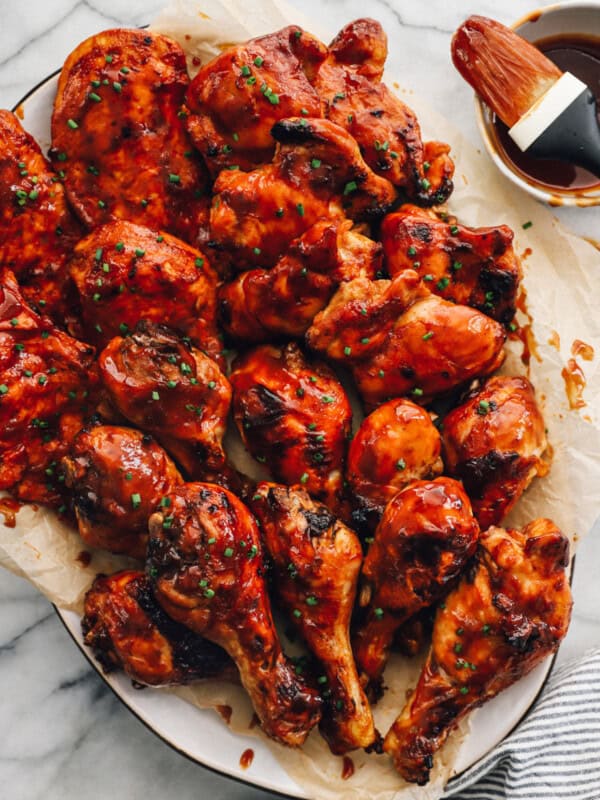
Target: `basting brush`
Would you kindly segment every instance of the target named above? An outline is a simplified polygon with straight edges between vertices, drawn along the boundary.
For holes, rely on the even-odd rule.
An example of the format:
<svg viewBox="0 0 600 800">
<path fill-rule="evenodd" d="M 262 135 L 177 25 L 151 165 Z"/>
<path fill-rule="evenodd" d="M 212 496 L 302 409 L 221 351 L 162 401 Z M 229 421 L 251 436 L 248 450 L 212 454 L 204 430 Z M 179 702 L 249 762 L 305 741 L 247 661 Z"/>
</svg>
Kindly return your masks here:
<svg viewBox="0 0 600 800">
<path fill-rule="evenodd" d="M 451 45 L 452 57 L 455 67 L 491 109 L 509 128 L 508 133 L 521 150 L 539 158 L 556 158 L 584 167 L 600 178 L 600 135 L 595 98 L 588 86 L 569 72 L 563 72 L 540 51 L 509 28 L 494 20 L 479 16 L 471 16 L 455 32 Z"/>
</svg>

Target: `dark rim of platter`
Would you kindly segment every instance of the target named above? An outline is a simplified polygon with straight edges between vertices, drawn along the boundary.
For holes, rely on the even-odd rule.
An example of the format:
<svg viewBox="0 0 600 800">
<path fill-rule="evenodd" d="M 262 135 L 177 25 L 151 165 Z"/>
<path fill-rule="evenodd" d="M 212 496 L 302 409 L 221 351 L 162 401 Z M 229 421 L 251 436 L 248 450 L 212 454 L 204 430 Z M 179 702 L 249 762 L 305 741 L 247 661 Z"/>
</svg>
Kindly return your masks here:
<svg viewBox="0 0 600 800">
<path fill-rule="evenodd" d="M 207 764 L 178 747 L 175 743 L 157 731 L 133 709 L 128 704 L 110 683 L 103 672 L 100 666 L 89 652 L 82 646 L 69 629 L 58 608 L 53 606 L 58 618 L 73 641 L 92 667 L 121 703 L 150 731 L 172 749 L 180 754 L 193 763 L 198 764 L 214 773 L 243 785 L 261 789 L 275 797 L 284 798 L 302 798 L 302 795 L 283 794 L 273 789 L 264 786 L 257 782 L 239 777 Z M 538 691 L 524 713 L 507 734 L 504 738 L 508 737 L 527 717 L 543 690 L 554 669 L 557 653 L 555 653 L 550 662 L 550 666 Z M 34 94 L 62 71 L 60 67 L 31 88 L 12 108 L 13 113 Z M 463 773 L 461 772 L 449 780 L 446 786 L 446 790 L 451 790 L 454 783 Z M 569 580 L 572 585 L 575 562 L 575 556 L 571 562 Z M 467 769 L 473 769 L 493 748 L 493 747 L 476 762 Z"/>
</svg>

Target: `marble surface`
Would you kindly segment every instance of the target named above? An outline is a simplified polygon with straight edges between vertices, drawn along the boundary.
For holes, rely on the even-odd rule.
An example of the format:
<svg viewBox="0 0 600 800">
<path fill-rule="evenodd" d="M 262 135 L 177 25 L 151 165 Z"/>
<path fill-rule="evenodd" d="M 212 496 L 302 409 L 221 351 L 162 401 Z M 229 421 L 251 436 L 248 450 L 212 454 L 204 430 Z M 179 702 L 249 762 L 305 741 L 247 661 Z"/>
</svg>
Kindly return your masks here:
<svg viewBox="0 0 600 800">
<path fill-rule="evenodd" d="M 191 763 L 162 743 L 122 706 L 78 652 L 47 601 L 23 581 L 3 572 L 0 576 L 0 797 L 14 800 L 93 800 L 114 796 L 134 800 L 175 797 L 179 800 L 203 799 L 258 800 L 269 795 L 218 776 Z M 406 0 L 370 0 L 368 13 L 382 21 L 390 38 L 389 66 L 405 85 L 428 97 L 432 105 L 454 122 L 475 144 L 480 145 L 473 115 L 471 93 L 452 68 L 449 53 L 451 31 L 470 13 L 487 14 L 508 22 L 537 7 L 535 3 L 523 0 L 502 4 L 488 0 L 430 0 L 425 4 Z M 10 108 L 34 85 L 59 66 L 76 44 L 88 35 L 111 26 L 144 24 L 153 18 L 162 3 L 152 0 L 0 0 L 0 107 Z M 575 609 L 571 628 L 558 656 L 560 661 L 579 655 L 591 646 L 600 645 L 600 616 L 596 565 L 600 563 L 600 529 L 598 525 L 584 540 L 578 554 L 574 581 Z M 367 6 L 358 0 L 293 0 L 309 18 L 317 14 L 321 28 L 335 31 L 346 21 L 364 14 Z M 560 210 L 557 214 L 583 234 L 597 237 L 600 209 Z"/>
</svg>

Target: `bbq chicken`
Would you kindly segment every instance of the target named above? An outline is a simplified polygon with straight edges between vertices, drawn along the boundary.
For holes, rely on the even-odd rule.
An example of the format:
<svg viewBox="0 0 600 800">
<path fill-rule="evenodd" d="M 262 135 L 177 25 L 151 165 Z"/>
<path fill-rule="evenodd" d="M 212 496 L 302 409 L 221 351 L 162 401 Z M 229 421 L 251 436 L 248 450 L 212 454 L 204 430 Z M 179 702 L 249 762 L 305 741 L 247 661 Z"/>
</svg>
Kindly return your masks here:
<svg viewBox="0 0 600 800">
<path fill-rule="evenodd" d="M 80 535 L 87 544 L 141 559 L 145 557 L 148 538 L 148 518 L 161 504 L 167 503 L 166 497 L 182 480 L 177 468 L 162 448 L 148 435 L 132 428 L 103 425 L 81 431 L 72 444 L 69 454 L 62 459 L 66 483 L 71 491 Z"/>
<path fill-rule="evenodd" d="M 471 306 L 505 324 L 510 323 L 515 314 L 517 293 L 521 277 L 521 267 L 512 245 L 514 233 L 505 225 L 482 228 L 470 228 L 441 218 L 433 213 L 411 205 L 406 205 L 385 218 L 381 227 L 381 236 L 387 269 L 391 277 L 413 269 L 417 271 L 433 292 L 453 302 Z"/>
<path fill-rule="evenodd" d="M 186 98 L 190 112 L 186 128 L 214 178 L 223 169 L 239 168 L 247 171 L 272 160 L 275 145 L 270 131 L 277 121 L 289 117 L 321 117 L 320 99 L 312 84 L 318 66 L 327 57 L 327 48 L 315 37 L 296 26 L 289 27 L 232 47 L 202 66 L 188 88 Z"/>
<path fill-rule="evenodd" d="M 265 733 L 280 742 L 292 746 L 300 746 L 319 719 L 321 702 L 315 691 L 307 687 L 283 652 L 274 625 L 264 577 L 264 567 L 258 526 L 248 510 L 232 493 L 211 484 L 191 483 L 179 487 L 168 496 L 169 506 L 151 516 L 149 522 L 150 536 L 147 567 L 156 598 L 168 615 L 226 650 L 238 667 L 242 684 L 248 692 Z"/>
<path fill-rule="evenodd" d="M 365 559 L 362 570 L 359 604 L 365 611 L 353 640 L 355 658 L 363 682 L 376 696 L 396 630 L 419 611 L 437 602 L 451 588 L 475 550 L 479 534 L 479 527 L 472 513 L 469 499 L 459 483 L 449 478 L 441 477 L 431 481 L 415 481 L 397 494 L 387 505 Z"/>
<path fill-rule="evenodd" d="M 235 169 L 221 172 L 214 185 L 214 196 L 210 214 L 210 236 L 222 273 L 231 268 L 240 271 L 255 267 L 272 268 L 293 240 L 299 237 L 321 218 L 346 218 L 362 221 L 383 215 L 395 198 L 396 192 L 389 181 L 374 174 L 364 161 L 356 141 L 342 128 L 327 120 L 301 117 L 281 120 L 272 127 L 272 135 L 279 144 L 272 162 L 247 173 Z"/>
<path fill-rule="evenodd" d="M 447 199 L 453 188 L 452 179 L 454 166 L 449 154 L 449 145 L 439 142 L 422 142 L 420 128 L 415 114 L 380 81 L 387 52 L 387 38 L 380 24 L 374 20 L 366 18 L 353 21 L 343 28 L 330 45 L 328 56 L 317 72 L 315 86 L 323 102 L 325 116 L 348 131 L 358 143 L 366 163 L 375 173 L 384 177 L 414 200 L 424 205 L 440 204 Z"/>
<path fill-rule="evenodd" d="M 405 780 L 423 785 L 428 781 L 435 754 L 462 718 L 515 682 L 557 649 L 568 629 L 572 600 L 566 572 L 569 548 L 568 540 L 549 519 L 536 519 L 520 531 L 492 527 L 482 535 L 474 561 L 468 568 L 457 587 L 446 597 L 444 605 L 438 608 L 434 625 L 432 646 L 416 687 L 403 711 L 385 737 L 384 749 L 393 759 L 396 767 Z"/>
<path fill-rule="evenodd" d="M 252 500 L 251 507 L 259 521 L 264 544 L 273 562 L 277 595 L 311 651 L 322 665 L 324 674 L 317 679 L 325 700 L 320 728 L 333 753 L 341 754 L 353 749 L 368 747 L 374 742 L 376 734 L 370 708 L 360 684 L 350 644 L 349 629 L 362 557 L 362 548 L 356 535 L 324 506 L 312 500 L 306 491 L 276 484 L 260 483 Z"/>
<path fill-rule="evenodd" d="M 291 344 L 280 348 L 270 345 L 259 346 L 236 361 L 230 379 L 233 389 L 233 409 L 235 422 L 246 447 L 259 462 L 265 463 L 276 480 L 290 485 L 301 484 L 311 495 L 325 503 L 334 513 L 339 509 L 343 484 L 343 474 L 346 445 L 351 429 L 352 412 L 345 391 L 333 372 L 321 363 L 307 361 L 297 345 Z"/>
<path fill-rule="evenodd" d="M 114 337 L 132 331 L 140 320 L 146 320 L 165 324 L 191 339 L 193 344 L 219 360 L 222 348 L 216 326 L 216 276 L 206 258 L 202 253 L 168 234 L 157 233 L 126 221 L 116 220 L 94 230 L 77 244 L 69 268 L 78 292 L 86 338 L 103 348 Z"/>
<path fill-rule="evenodd" d="M 17 117 L 9 111 L 0 110 L 0 264 L 12 271 L 19 282 L 23 296 L 34 309 L 51 317 L 56 324 L 63 327 L 70 322 L 73 326 L 73 294 L 69 289 L 66 263 L 75 243 L 81 237 L 81 229 L 67 206 L 64 190 L 58 176 L 54 174 L 33 137 L 24 131 Z"/>
<path fill-rule="evenodd" d="M 85 596 L 82 630 L 84 641 L 107 673 L 120 668 L 137 684 L 157 686 L 185 684 L 208 678 L 236 678 L 236 669 L 224 650 L 169 618 L 155 600 L 144 572 L 133 570 L 125 570 L 109 576 L 98 575 Z"/>
<path fill-rule="evenodd" d="M 23 299 L 14 276 L 9 270 L 0 270 L 0 489 L 8 490 L 21 500 L 44 503 L 66 511 L 63 476 L 59 467 L 60 458 L 67 452 L 70 443 L 93 412 L 93 396 L 96 390 L 97 378 L 93 365 L 94 349 L 57 329 L 49 318 L 38 315 Z"/>
<path fill-rule="evenodd" d="M 59 79 L 52 120 L 52 160 L 57 170 L 62 170 L 68 199 L 78 216 L 90 230 L 116 218 L 125 219 L 156 230 L 166 230 L 191 243 L 196 242 L 207 222 L 208 202 L 208 182 L 205 170 L 185 130 L 184 95 L 189 82 L 183 50 L 175 41 L 147 30 L 114 29 L 102 32 L 83 41 L 67 58 Z"/>
<path fill-rule="evenodd" d="M 161 444 L 182 466 L 190 477 L 197 479 L 210 473 L 216 473 L 225 468 L 226 458 L 222 443 L 231 401 L 231 386 L 215 362 L 165 327 L 142 321 L 130 335 L 113 338 L 98 358 L 100 376 L 113 404 L 124 417 L 142 430 L 152 433 Z"/>
<path fill-rule="evenodd" d="M 340 283 L 359 277 L 375 279 L 381 268 L 381 246 L 354 229 L 351 220 L 324 220 L 317 222 L 300 237 L 292 242 L 288 250 L 271 270 L 257 269 L 242 273 L 229 283 L 221 287 L 219 294 L 219 307 L 221 320 L 227 332 L 237 340 L 245 342 L 262 342 L 278 336 L 301 337 L 307 330 L 316 314 L 324 308 Z"/>
<path fill-rule="evenodd" d="M 466 401 L 453 410 L 444 418 L 443 431 L 444 458 L 448 472 L 462 482 L 472 502 L 474 513 L 483 529 L 500 523 L 532 481 L 536 475 L 546 475 L 550 466 L 541 458 L 547 446 L 544 420 L 536 401 L 533 387 L 525 377 L 494 376 L 468 394 Z"/>
<path fill-rule="evenodd" d="M 507 334 L 500 324 L 476 310 L 466 306 L 454 304 L 430 293 L 415 271 L 409 270 L 397 276 L 391 281 L 382 280 L 374 282 L 359 278 L 341 285 L 328 306 L 317 315 L 306 335 L 307 345 L 343 366 L 350 367 L 359 391 L 367 406 L 374 406 L 392 397 L 411 395 L 414 400 L 425 401 L 461 385 L 474 377 L 491 373 L 501 365 L 504 357 L 503 346 Z"/>
<path fill-rule="evenodd" d="M 383 404 L 364 419 L 349 446 L 347 461 L 346 477 L 355 506 L 353 518 L 359 525 L 366 523 L 370 528 L 376 525 L 387 503 L 403 488 L 413 481 L 434 478 L 443 471 L 440 436 L 429 414 L 420 406 L 405 398 L 399 398 Z"/>
</svg>

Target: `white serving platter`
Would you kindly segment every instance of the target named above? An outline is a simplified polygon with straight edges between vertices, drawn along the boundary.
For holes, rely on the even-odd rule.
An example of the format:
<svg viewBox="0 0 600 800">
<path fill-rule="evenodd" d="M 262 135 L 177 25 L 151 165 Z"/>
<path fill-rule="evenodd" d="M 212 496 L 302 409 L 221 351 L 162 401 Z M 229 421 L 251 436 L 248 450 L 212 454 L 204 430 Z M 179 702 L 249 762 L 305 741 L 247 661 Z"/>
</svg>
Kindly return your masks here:
<svg viewBox="0 0 600 800">
<path fill-rule="evenodd" d="M 106 675 L 83 643 L 79 615 L 57 608 L 57 613 L 76 644 L 107 684 L 119 698 L 139 719 L 168 745 L 197 763 L 230 777 L 277 793 L 298 798 L 311 798 L 286 772 L 267 744 L 259 737 L 234 733 L 214 710 L 203 710 L 166 691 L 152 689 L 138 690 L 124 674 L 114 673 Z M 524 716 L 541 690 L 551 669 L 553 658 L 548 658 L 527 676 L 471 715 L 471 730 L 460 750 L 454 772 L 459 774 L 473 765 L 505 738 Z M 33 88 L 17 105 L 16 110 L 26 130 L 32 134 L 46 153 L 50 145 L 50 120 L 58 79 L 56 72 Z M 240 756 L 249 747 L 255 752 L 251 765 L 245 769 L 240 764 Z"/>
</svg>

